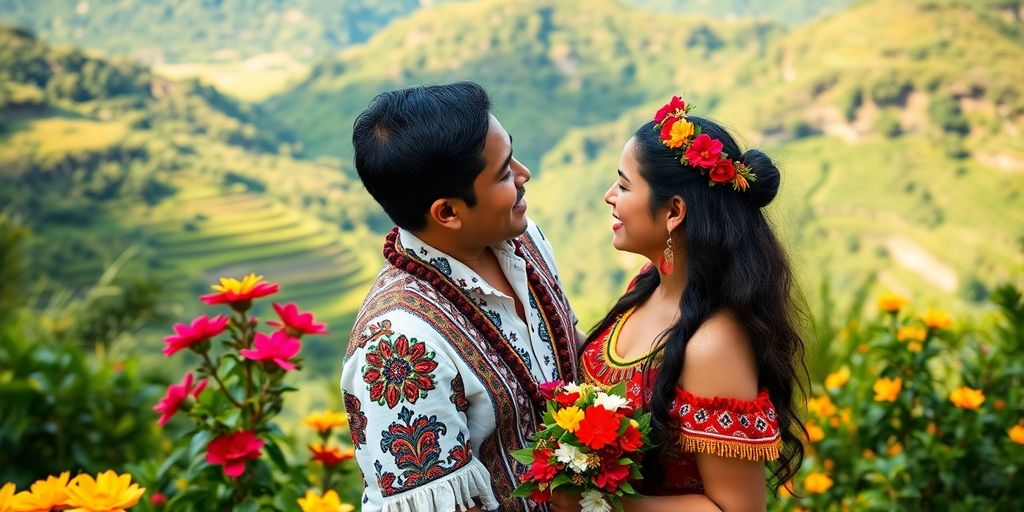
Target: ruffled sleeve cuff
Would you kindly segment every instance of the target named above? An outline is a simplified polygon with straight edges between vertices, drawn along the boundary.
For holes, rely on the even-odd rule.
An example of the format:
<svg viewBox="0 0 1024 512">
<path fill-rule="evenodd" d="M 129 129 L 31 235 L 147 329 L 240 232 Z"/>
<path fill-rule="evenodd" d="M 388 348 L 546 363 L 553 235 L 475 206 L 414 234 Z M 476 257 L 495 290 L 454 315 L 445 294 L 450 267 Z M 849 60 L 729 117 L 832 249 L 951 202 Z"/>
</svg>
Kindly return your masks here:
<svg viewBox="0 0 1024 512">
<path fill-rule="evenodd" d="M 382 505 L 382 512 L 413 512 L 429 510 L 441 510 L 464 511 L 474 507 L 474 498 L 478 500 L 484 510 L 495 510 L 499 508 L 499 503 L 494 497 L 488 472 L 481 462 L 474 458 L 466 466 L 451 474 L 395 496 L 384 498 Z"/>
<path fill-rule="evenodd" d="M 767 389 L 762 389 L 754 400 L 740 400 L 725 398 L 708 398 L 694 395 L 678 387 L 670 416 L 679 423 L 680 430 L 679 441 L 683 450 L 688 452 L 712 454 L 723 457 L 757 461 L 778 459 L 782 445 L 777 416 L 774 406 L 770 400 Z"/>
</svg>

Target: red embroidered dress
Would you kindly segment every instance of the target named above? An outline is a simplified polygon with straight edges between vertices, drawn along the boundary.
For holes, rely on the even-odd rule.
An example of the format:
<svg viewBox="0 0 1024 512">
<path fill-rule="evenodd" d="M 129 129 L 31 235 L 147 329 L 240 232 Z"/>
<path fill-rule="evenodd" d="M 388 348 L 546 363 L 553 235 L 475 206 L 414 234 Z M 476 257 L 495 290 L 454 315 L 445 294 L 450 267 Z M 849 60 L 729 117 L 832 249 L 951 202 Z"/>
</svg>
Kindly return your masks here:
<svg viewBox="0 0 1024 512">
<path fill-rule="evenodd" d="M 695 457 L 695 453 L 708 453 L 726 457 L 754 460 L 772 460 L 777 458 L 781 447 L 781 439 L 775 410 L 766 390 L 762 389 L 753 401 L 696 396 L 677 386 L 669 417 L 676 442 L 657 452 L 667 479 L 657 489 L 642 489 L 645 495 L 669 495 L 703 493 L 703 485 Z M 627 392 L 631 397 L 648 396 L 655 372 L 651 370 L 647 387 L 643 381 L 643 367 L 650 355 L 632 360 L 623 360 L 618 356 L 617 343 L 622 326 L 632 313 L 632 308 L 621 315 L 607 330 L 586 347 L 581 357 L 580 373 L 585 381 L 607 389 L 623 380 L 628 381 Z"/>
</svg>

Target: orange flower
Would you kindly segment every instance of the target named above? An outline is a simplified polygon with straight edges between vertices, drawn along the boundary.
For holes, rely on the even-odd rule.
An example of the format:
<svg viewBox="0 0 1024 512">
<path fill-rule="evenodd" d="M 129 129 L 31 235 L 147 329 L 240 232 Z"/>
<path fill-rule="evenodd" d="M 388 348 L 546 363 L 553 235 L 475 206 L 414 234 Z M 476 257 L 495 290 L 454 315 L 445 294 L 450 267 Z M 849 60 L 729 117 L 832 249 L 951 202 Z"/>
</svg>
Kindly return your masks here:
<svg viewBox="0 0 1024 512">
<path fill-rule="evenodd" d="M 903 449 L 901 443 L 895 442 L 888 446 L 887 453 L 890 457 L 894 457 L 902 453 Z"/>
<path fill-rule="evenodd" d="M 809 439 L 812 443 L 815 443 L 823 439 L 824 439 L 825 435 L 824 431 L 821 427 L 814 423 L 809 420 L 806 424 L 806 428 L 808 433 Z"/>
<path fill-rule="evenodd" d="M 794 487 L 792 480 L 788 481 L 779 488 L 779 494 L 785 497 L 789 497 L 793 496 Z"/>
<path fill-rule="evenodd" d="M 338 427 L 344 427 L 348 425 L 348 419 L 347 414 L 330 411 L 322 411 L 324 412 L 315 413 L 308 416 L 303 420 L 303 424 L 312 428 L 322 433 Z"/>
<path fill-rule="evenodd" d="M 318 461 L 327 466 L 334 466 L 340 463 L 354 458 L 355 453 L 353 448 L 343 449 L 332 446 L 325 446 L 317 443 L 309 446 L 313 460 Z"/>
<path fill-rule="evenodd" d="M 875 401 L 887 401 L 891 402 L 895 401 L 900 393 L 902 386 L 902 379 L 897 377 L 897 378 L 892 379 L 884 377 L 879 379 L 874 383 L 873 388 L 875 395 L 874 397 Z"/>
<path fill-rule="evenodd" d="M 834 462 L 830 459 L 825 459 L 823 462 L 823 468 L 827 470 L 832 470 L 834 467 Z"/>
<path fill-rule="evenodd" d="M 808 411 L 812 412 L 822 419 L 832 415 L 836 412 L 836 408 L 828 395 L 821 395 L 821 396 L 808 399 L 807 404 Z"/>
<path fill-rule="evenodd" d="M 31 492 L 23 491 L 15 497 L 19 510 L 28 511 L 44 510 L 48 511 L 56 507 L 64 507 L 67 503 L 68 497 L 67 488 L 71 472 L 65 471 L 58 477 L 49 476 L 46 480 L 39 480 L 31 485 Z"/>
<path fill-rule="evenodd" d="M 922 343 L 916 341 L 912 341 L 907 344 L 907 349 L 911 352 L 916 353 L 920 352 L 923 348 L 923 347 Z"/>
<path fill-rule="evenodd" d="M 985 400 L 984 393 L 980 390 L 976 390 L 966 386 L 962 386 L 952 391 L 949 398 L 957 407 L 965 409 L 977 409 Z"/>
<path fill-rule="evenodd" d="M 948 313 L 942 310 L 929 308 L 920 317 L 927 327 L 933 329 L 945 329 L 952 326 L 952 318 Z"/>
<path fill-rule="evenodd" d="M 897 340 L 903 342 L 909 341 L 916 342 L 924 342 L 927 336 L 927 331 L 923 328 L 915 326 L 908 326 L 904 327 L 900 327 L 897 332 Z"/>
<path fill-rule="evenodd" d="M 84 473 L 76 477 L 67 488 L 68 497 L 67 506 L 71 507 L 70 512 L 121 512 L 137 504 L 145 490 L 136 483 L 131 483 L 131 474 L 118 475 L 113 471 L 107 471 L 97 475 L 96 479 Z"/>
<path fill-rule="evenodd" d="M 14 512 L 16 503 L 14 498 L 16 490 L 15 484 L 6 482 L 0 490 L 0 512 Z"/>
<path fill-rule="evenodd" d="M 820 494 L 825 492 L 833 485 L 833 481 L 829 476 L 819 472 L 812 472 L 804 479 L 804 487 L 807 492 L 815 494 Z"/>
<path fill-rule="evenodd" d="M 850 370 L 848 366 L 843 366 L 838 370 L 827 375 L 824 382 L 826 388 L 831 389 L 837 389 L 843 386 L 850 378 Z"/>
<path fill-rule="evenodd" d="M 694 133 L 694 125 L 684 119 L 680 119 L 670 124 L 666 123 L 668 130 L 662 130 L 663 142 L 667 147 L 675 149 L 682 147 L 685 143 Z"/>
<path fill-rule="evenodd" d="M 875 452 L 869 449 L 865 449 L 862 454 L 863 457 L 868 460 L 871 460 L 875 458 Z"/>
<path fill-rule="evenodd" d="M 908 302 L 906 299 L 898 295 L 891 293 L 885 293 L 880 296 L 878 300 L 878 306 L 881 310 L 891 314 L 897 314 Z"/>
<path fill-rule="evenodd" d="M 1008 430 L 1008 435 L 1012 441 L 1018 444 L 1024 445 L 1024 426 L 1019 424 L 1014 426 Z"/>
<path fill-rule="evenodd" d="M 996 399 L 993 404 L 993 408 L 997 411 L 1001 411 L 1005 409 L 1006 404 L 1005 403 L 1002 399 Z"/>
</svg>

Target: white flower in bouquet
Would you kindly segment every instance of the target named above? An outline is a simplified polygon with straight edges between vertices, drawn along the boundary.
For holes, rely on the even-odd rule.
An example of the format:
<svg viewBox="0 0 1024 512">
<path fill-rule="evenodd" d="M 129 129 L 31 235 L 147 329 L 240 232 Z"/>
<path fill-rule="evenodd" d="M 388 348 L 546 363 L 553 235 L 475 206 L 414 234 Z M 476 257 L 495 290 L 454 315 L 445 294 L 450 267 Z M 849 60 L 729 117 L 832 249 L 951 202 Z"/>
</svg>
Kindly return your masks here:
<svg viewBox="0 0 1024 512">
<path fill-rule="evenodd" d="M 590 490 L 582 493 L 582 498 L 579 502 L 583 512 L 611 512 L 612 508 L 601 492 L 596 490 Z"/>
<path fill-rule="evenodd" d="M 581 473 L 589 469 L 588 456 L 576 447 L 570 444 L 563 443 L 553 452 L 559 462 L 569 465 L 570 469 L 577 473 Z"/>
<path fill-rule="evenodd" d="M 600 406 L 610 411 L 614 412 L 621 408 L 628 407 L 628 402 L 624 397 L 617 395 L 612 395 L 602 392 L 598 392 L 594 401 L 594 406 Z"/>
</svg>

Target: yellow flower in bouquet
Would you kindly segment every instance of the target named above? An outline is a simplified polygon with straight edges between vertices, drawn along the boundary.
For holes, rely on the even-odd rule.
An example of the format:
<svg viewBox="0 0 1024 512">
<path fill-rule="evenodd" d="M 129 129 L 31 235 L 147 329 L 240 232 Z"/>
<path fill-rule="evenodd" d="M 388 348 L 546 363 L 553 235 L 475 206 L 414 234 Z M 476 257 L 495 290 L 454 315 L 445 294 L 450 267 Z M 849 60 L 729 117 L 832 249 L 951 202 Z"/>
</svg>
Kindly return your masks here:
<svg viewBox="0 0 1024 512">
<path fill-rule="evenodd" d="M 965 409 L 977 409 L 985 400 L 984 393 L 980 390 L 973 389 L 969 387 L 963 386 L 952 391 L 949 398 L 957 407 Z"/>
<path fill-rule="evenodd" d="M 110 470 L 99 474 L 95 479 L 91 475 L 84 474 L 77 476 L 67 488 L 69 512 L 121 512 L 137 504 L 145 490 L 136 483 L 131 483 L 131 474 L 117 475 L 114 471 Z"/>
<path fill-rule="evenodd" d="M 584 412 L 575 406 L 570 406 L 572 407 L 563 408 L 557 411 L 552 415 L 557 425 L 568 432 L 576 432 L 579 428 L 580 422 L 584 419 L 585 415 Z"/>
</svg>

